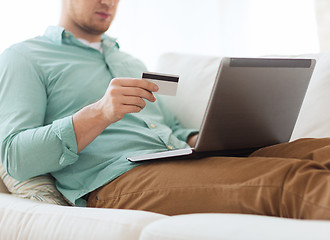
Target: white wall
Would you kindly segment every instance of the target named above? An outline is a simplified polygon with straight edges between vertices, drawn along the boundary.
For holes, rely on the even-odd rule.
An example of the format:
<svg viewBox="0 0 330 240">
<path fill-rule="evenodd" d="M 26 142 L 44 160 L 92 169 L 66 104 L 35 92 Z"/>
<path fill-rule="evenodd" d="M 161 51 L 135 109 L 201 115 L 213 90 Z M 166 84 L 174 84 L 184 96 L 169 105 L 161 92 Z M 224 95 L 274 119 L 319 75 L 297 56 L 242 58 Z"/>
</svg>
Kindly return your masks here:
<svg viewBox="0 0 330 240">
<path fill-rule="evenodd" d="M 251 0 L 249 15 L 249 32 L 247 36 L 249 40 L 248 54 L 255 54 L 259 55 L 276 53 L 277 54 L 290 54 L 313 53 L 319 51 L 319 43 L 315 8 L 313 0 Z"/>
<path fill-rule="evenodd" d="M 61 0 L 0 0 L 0 29 L 1 33 L 0 42 L 0 53 L 6 48 L 14 43 L 19 42 L 32 37 L 43 34 L 45 30 L 48 25 L 57 25 L 59 20 L 60 8 L 60 4 Z"/>
<path fill-rule="evenodd" d="M 245 56 L 258 56 L 274 54 L 297 54 L 318 52 L 319 48 L 315 13 L 313 0 L 187 0 L 121 0 L 117 17 L 109 33 L 117 36 L 122 48 L 144 60 L 153 69 L 156 57 L 165 52 L 179 52 L 210 55 Z"/>
<path fill-rule="evenodd" d="M 144 61 L 152 70 L 159 55 L 166 52 L 178 52 L 208 55 L 246 56 L 258 56 L 272 54 L 296 54 L 318 52 L 319 48 L 314 9 L 314 0 L 181 0 L 121 0 L 116 19 L 107 34 L 117 37 L 123 51 L 131 53 Z M 43 33 L 48 25 L 57 25 L 59 17 L 61 0 L 3 0 L 0 4 L 0 27 L 1 31 L 0 46 L 0 53 L 11 44 Z"/>
<path fill-rule="evenodd" d="M 317 16 L 318 28 L 318 33 L 320 40 L 320 48 L 322 52 L 330 52 L 330 5 L 330 1 L 328 0 L 315 0 Z"/>
<path fill-rule="evenodd" d="M 123 48 L 145 59 L 150 66 L 156 57 L 161 53 L 170 51 L 179 52 L 215 54 L 220 54 L 222 49 L 221 44 L 218 44 L 221 39 L 221 23 L 222 14 L 220 14 L 222 7 L 222 1 L 216 0 L 209 0 L 205 1 L 195 0 L 158 0 L 156 5 L 156 0 L 123 0 L 120 4 L 118 14 L 113 26 L 109 32 L 114 35 L 118 36 L 118 40 Z"/>
</svg>

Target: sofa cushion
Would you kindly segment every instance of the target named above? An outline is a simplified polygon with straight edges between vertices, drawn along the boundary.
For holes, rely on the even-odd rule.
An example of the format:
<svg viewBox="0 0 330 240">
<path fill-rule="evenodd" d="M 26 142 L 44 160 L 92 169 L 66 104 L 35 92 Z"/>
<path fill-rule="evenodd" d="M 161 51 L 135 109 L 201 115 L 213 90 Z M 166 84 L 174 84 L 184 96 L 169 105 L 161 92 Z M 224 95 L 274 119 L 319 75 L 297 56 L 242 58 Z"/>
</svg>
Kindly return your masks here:
<svg viewBox="0 0 330 240">
<path fill-rule="evenodd" d="M 179 75 L 180 77 L 176 96 L 161 96 L 165 105 L 178 119 L 183 126 L 187 128 L 199 129 L 201 124 L 202 120 L 207 104 L 216 76 L 220 63 L 222 57 L 214 57 L 183 54 L 169 53 L 161 56 L 158 61 L 156 69 L 160 72 Z"/>
<path fill-rule="evenodd" d="M 152 222 L 168 217 L 163 215 L 142 211 L 111 209 L 81 208 L 79 207 L 61 206 L 31 201 L 15 197 L 12 195 L 0 193 L 0 224 L 1 228 L 0 235 L 0 239 L 26 239 L 41 240 L 45 239 L 49 240 L 68 239 L 72 240 L 111 239 L 124 240 L 129 239 L 131 240 L 138 239 L 143 228 Z"/>
<path fill-rule="evenodd" d="M 312 57 L 317 59 L 317 63 L 307 92 L 294 130 L 291 140 L 308 137 L 317 138 L 330 137 L 330 110 L 329 106 L 330 100 L 330 54 L 321 54 L 317 55 L 305 55 L 301 57 Z"/>
<path fill-rule="evenodd" d="M 259 240 L 290 240 L 294 239 L 305 240 L 322 240 L 330 238 L 329 232 L 330 226 L 330 221 L 297 220 L 281 218 L 252 215 L 234 214 L 192 214 L 190 215 L 183 215 L 166 218 L 150 224 L 141 233 L 141 240 L 181 240 L 185 239 L 194 240 L 206 239 L 211 240 L 244 240 L 248 239 Z"/>
<path fill-rule="evenodd" d="M 0 163 L 0 176 L 8 191 L 14 195 L 18 197 L 49 203 L 60 205 L 69 205 L 60 192 L 56 188 L 54 179 L 50 175 L 45 175 L 32 178 L 26 181 L 19 181 L 9 176 L 8 174 Z M 0 188 L 1 190 L 1 185 Z"/>
</svg>

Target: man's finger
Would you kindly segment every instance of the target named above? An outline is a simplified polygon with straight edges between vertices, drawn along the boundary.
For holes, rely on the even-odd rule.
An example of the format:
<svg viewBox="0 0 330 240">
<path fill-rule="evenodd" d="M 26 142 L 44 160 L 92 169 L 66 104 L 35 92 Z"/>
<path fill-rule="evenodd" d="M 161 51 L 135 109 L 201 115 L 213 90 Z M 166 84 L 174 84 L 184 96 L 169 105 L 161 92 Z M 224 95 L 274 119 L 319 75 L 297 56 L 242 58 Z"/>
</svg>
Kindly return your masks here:
<svg viewBox="0 0 330 240">
<path fill-rule="evenodd" d="M 121 104 L 126 105 L 130 105 L 140 107 L 142 109 L 144 108 L 146 104 L 144 100 L 142 98 L 138 97 L 134 97 L 128 96 L 123 99 L 123 103 Z"/>
<path fill-rule="evenodd" d="M 156 100 L 156 99 L 152 92 L 149 91 L 145 89 L 136 87 L 127 87 L 122 90 L 122 94 L 125 96 L 139 97 L 147 100 L 151 102 L 155 102 Z"/>
<path fill-rule="evenodd" d="M 123 87 L 135 87 L 142 88 L 148 91 L 153 92 L 157 92 L 158 90 L 159 89 L 157 85 L 144 79 L 128 78 L 117 78 L 112 80 L 113 82 L 115 79 L 116 83 L 118 80 L 119 85 Z"/>
</svg>

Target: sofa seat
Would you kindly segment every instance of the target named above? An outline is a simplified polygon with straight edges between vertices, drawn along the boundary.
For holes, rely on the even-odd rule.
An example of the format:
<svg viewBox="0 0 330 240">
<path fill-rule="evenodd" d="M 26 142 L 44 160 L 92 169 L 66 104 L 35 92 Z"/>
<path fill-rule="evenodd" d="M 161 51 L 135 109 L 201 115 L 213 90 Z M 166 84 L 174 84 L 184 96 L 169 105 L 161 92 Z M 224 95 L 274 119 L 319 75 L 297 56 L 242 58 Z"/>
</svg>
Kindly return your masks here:
<svg viewBox="0 0 330 240">
<path fill-rule="evenodd" d="M 112 209 L 105 209 L 85 208 L 66 206 L 61 206 L 37 202 L 32 200 L 22 199 L 6 193 L 0 193 L 0 240 L 12 240 L 16 239 L 29 240 L 47 239 L 48 240 L 65 240 L 63 239 L 77 240 L 90 239 L 88 240 L 103 239 L 130 240 L 139 239 L 141 231 L 149 224 L 153 222 L 168 217 L 163 215 L 143 211 Z"/>
<path fill-rule="evenodd" d="M 97 239 L 128 240 L 214 240 L 248 240 L 280 240 L 292 239 L 307 240 L 325 240 L 330 239 L 330 221 L 300 220 L 261 216 L 237 214 L 189 214 L 169 217 L 164 215 L 149 212 L 132 210 L 85 208 L 53 205 L 19 198 L 6 193 L 0 193 L 0 240 L 37 240 L 41 239 L 54 240 L 85 240 Z"/>
<path fill-rule="evenodd" d="M 293 240 L 297 239 L 302 240 L 325 240 L 330 239 L 330 222 L 326 221 L 296 220 L 283 218 L 252 215 L 234 214 L 190 214 L 161 219 L 151 223 L 143 230 L 140 239 L 147 240 L 181 240 L 185 239 L 194 240 L 201 240 L 203 239 L 212 240 Z"/>
</svg>

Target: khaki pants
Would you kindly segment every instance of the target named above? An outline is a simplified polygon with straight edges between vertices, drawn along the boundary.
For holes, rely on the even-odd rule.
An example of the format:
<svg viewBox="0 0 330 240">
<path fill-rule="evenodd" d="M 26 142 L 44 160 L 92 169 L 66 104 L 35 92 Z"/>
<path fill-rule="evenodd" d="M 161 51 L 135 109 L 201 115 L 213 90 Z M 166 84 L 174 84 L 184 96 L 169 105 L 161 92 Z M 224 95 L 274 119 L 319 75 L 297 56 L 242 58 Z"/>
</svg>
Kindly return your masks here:
<svg viewBox="0 0 330 240">
<path fill-rule="evenodd" d="M 212 157 L 196 160 L 164 161 L 150 163 L 134 168 L 106 185 L 92 192 L 88 200 L 88 207 L 112 208 L 145 210 L 163 214 L 172 215 L 194 213 L 237 213 L 265 215 L 306 219 L 330 219 L 330 138 L 328 139 L 304 139 L 289 143 L 281 144 L 258 150 L 247 158 L 217 157 Z"/>
</svg>

